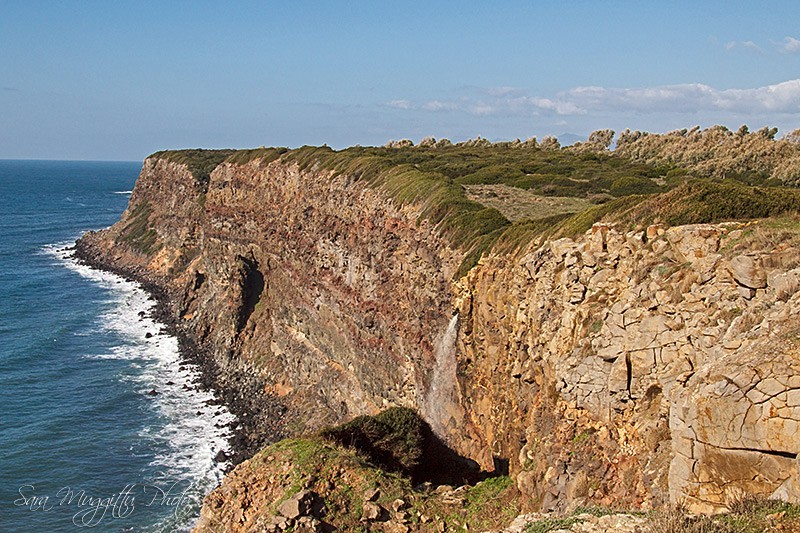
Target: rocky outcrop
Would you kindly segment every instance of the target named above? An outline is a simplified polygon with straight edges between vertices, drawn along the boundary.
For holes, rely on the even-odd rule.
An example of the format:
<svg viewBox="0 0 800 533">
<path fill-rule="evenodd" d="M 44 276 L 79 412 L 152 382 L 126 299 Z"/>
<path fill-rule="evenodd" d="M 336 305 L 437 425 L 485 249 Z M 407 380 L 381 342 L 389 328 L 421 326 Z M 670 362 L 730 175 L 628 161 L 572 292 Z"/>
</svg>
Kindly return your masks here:
<svg viewBox="0 0 800 533">
<path fill-rule="evenodd" d="M 793 389 L 797 386 L 797 279 L 800 256 L 795 248 L 753 249 L 738 224 L 661 227 L 626 233 L 598 223 L 582 239 L 551 241 L 516 258 L 491 256 L 459 282 L 457 294 L 463 325 L 459 345 L 463 370 L 459 380 L 461 395 L 470 420 L 484 431 L 468 452 L 485 464 L 508 459 L 520 489 L 543 508 L 562 509 L 581 502 L 649 507 L 670 501 L 685 501 L 694 511 L 721 511 L 732 496 L 743 492 L 797 499 L 796 455 L 800 448 L 795 425 L 799 415 Z M 745 245 L 748 255 L 734 251 Z"/>
<path fill-rule="evenodd" d="M 440 485 L 434 489 L 428 483 L 412 489 L 409 478 L 391 475 L 366 463 L 363 458 L 352 451 L 313 438 L 286 440 L 266 448 L 247 462 L 240 465 L 229 474 L 218 489 L 206 498 L 195 532 L 303 531 L 308 532 L 337 531 L 373 531 L 390 533 L 429 532 L 496 529 L 515 518 L 514 489 L 507 479 L 487 480 L 473 487 Z"/>
<path fill-rule="evenodd" d="M 722 511 L 730 497 L 742 492 L 799 499 L 796 454 L 800 451 L 797 322 L 800 252 L 790 246 L 752 239 L 752 226 L 728 224 L 669 227 L 655 225 L 632 232 L 600 223 L 578 238 L 533 243 L 514 254 L 489 254 L 462 279 L 452 279 L 463 258 L 422 216 L 419 204 L 397 205 L 353 176 L 281 159 L 220 164 L 201 184 L 183 166 L 155 157 L 147 160 L 123 219 L 110 229 L 83 237 L 83 254 L 96 262 L 119 268 L 161 287 L 169 297 L 169 312 L 180 331 L 213 360 L 221 376 L 249 376 L 258 386 L 243 396 L 272 398 L 286 407 L 279 433 L 293 434 L 396 405 L 419 408 L 444 441 L 488 470 L 509 473 L 515 481 L 523 510 L 562 510 L 585 504 L 646 507 L 684 500 L 696 511 Z M 226 505 L 216 492 L 205 504 Z M 258 485 L 248 493 L 272 489 Z"/>
</svg>

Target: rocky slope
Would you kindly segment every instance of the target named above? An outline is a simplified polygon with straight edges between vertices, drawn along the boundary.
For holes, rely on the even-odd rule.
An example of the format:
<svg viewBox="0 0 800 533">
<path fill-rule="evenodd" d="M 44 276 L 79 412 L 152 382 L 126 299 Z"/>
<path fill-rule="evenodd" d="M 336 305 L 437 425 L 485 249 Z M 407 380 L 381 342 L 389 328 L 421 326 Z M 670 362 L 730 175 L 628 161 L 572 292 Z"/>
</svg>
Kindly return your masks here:
<svg viewBox="0 0 800 533">
<path fill-rule="evenodd" d="M 225 383 L 244 373 L 259 383 L 265 394 L 292 408 L 284 420 L 288 433 L 297 433 L 392 405 L 421 406 L 430 387 L 435 347 L 452 316 L 449 280 L 462 258 L 424 224 L 418 222 L 414 208 L 397 208 L 381 194 L 345 176 L 331 176 L 331 172 L 300 171 L 299 166 L 256 160 L 244 165 L 220 164 L 206 186 L 198 185 L 186 167 L 157 157 L 146 160 L 127 209 L 118 223 L 104 232 L 87 234 L 78 245 L 82 255 L 102 265 L 120 268 L 163 288 L 170 296 L 170 315 L 181 331 L 211 357 Z"/>
<path fill-rule="evenodd" d="M 201 181 L 184 165 L 156 155 L 146 160 L 124 217 L 110 229 L 83 237 L 78 252 L 95 264 L 124 271 L 165 291 L 168 317 L 215 369 L 215 382 L 238 398 L 241 413 L 256 421 L 241 435 L 250 449 L 283 435 L 297 434 L 394 405 L 417 408 L 450 446 L 490 471 L 510 474 L 519 492 L 520 510 L 567 510 L 583 504 L 646 508 L 683 500 L 695 511 L 720 511 L 739 493 L 774 495 L 794 501 L 800 497 L 796 459 L 800 446 L 800 362 L 797 290 L 800 284 L 799 224 L 794 220 L 629 229 L 601 223 L 573 239 L 534 241 L 513 253 L 491 253 L 463 277 L 454 276 L 466 253 L 448 241 L 423 215 L 422 202 L 400 203 L 356 175 L 298 163 L 282 156 L 223 162 Z M 207 501 L 206 520 L 227 515 L 224 487 Z M 248 491 L 273 491 L 267 483 Z M 258 467 L 250 461 L 236 469 Z"/>
</svg>

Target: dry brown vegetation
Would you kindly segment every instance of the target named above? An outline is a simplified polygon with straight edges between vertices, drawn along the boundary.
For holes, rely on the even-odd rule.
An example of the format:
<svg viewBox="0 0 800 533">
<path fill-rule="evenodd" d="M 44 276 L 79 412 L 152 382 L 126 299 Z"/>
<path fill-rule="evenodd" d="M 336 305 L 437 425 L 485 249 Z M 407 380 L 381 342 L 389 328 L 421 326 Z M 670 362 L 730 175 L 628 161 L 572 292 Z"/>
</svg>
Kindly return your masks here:
<svg viewBox="0 0 800 533">
<path fill-rule="evenodd" d="M 542 196 L 528 190 L 501 184 L 485 184 L 483 185 L 464 185 L 468 199 L 496 209 L 511 222 L 539 219 L 566 213 L 577 213 L 589 208 L 593 205 L 588 199 L 567 196 L 561 197 L 552 197 Z"/>
<path fill-rule="evenodd" d="M 702 130 L 698 126 L 690 130 L 683 129 L 664 134 L 657 134 L 627 130 L 619 135 L 614 155 L 640 162 L 659 165 L 676 165 L 700 177 L 731 178 L 753 184 L 761 184 L 770 179 L 779 180 L 785 184 L 796 185 L 800 182 L 800 130 L 795 130 L 776 141 L 777 129 L 766 127 L 751 133 L 745 125 L 735 132 L 723 126 L 715 126 Z"/>
</svg>

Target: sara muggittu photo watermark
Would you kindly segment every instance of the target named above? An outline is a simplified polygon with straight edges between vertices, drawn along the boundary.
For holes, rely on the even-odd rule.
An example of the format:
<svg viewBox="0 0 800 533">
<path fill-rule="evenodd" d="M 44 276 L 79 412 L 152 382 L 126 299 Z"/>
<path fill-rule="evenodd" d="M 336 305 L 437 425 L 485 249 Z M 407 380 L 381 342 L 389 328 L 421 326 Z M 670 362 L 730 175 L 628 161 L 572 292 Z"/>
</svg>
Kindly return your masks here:
<svg viewBox="0 0 800 533">
<path fill-rule="evenodd" d="M 188 482 L 175 481 L 161 484 L 145 483 L 128 484 L 121 490 L 109 495 L 92 494 L 86 490 L 71 486 L 64 486 L 52 493 L 43 492 L 32 484 L 21 485 L 18 490 L 19 496 L 12 502 L 15 507 L 36 513 L 62 512 L 66 510 L 71 513 L 72 524 L 79 527 L 94 527 L 106 521 L 129 518 L 140 508 L 170 508 L 176 519 L 181 519 L 196 511 L 200 504 L 200 496 L 192 491 L 193 484 Z"/>
</svg>

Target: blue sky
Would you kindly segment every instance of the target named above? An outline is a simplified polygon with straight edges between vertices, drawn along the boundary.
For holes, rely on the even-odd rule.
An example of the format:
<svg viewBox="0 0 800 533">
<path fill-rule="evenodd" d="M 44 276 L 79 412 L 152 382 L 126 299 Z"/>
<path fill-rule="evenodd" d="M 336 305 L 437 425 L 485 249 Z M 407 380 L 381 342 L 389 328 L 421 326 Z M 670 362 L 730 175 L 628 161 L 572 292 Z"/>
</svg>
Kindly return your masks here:
<svg viewBox="0 0 800 533">
<path fill-rule="evenodd" d="M 479 135 L 494 140 L 568 133 L 583 135 L 600 128 L 664 131 L 697 125 L 776 126 L 784 133 L 800 127 L 800 2 L 673 1 L 469 2 L 292 1 L 288 2 L 71 1 L 3 0 L 0 4 L 0 158 L 120 159 L 137 160 L 160 148 L 225 147 L 380 144 L 392 139 L 432 136 L 461 140 Z"/>
</svg>

